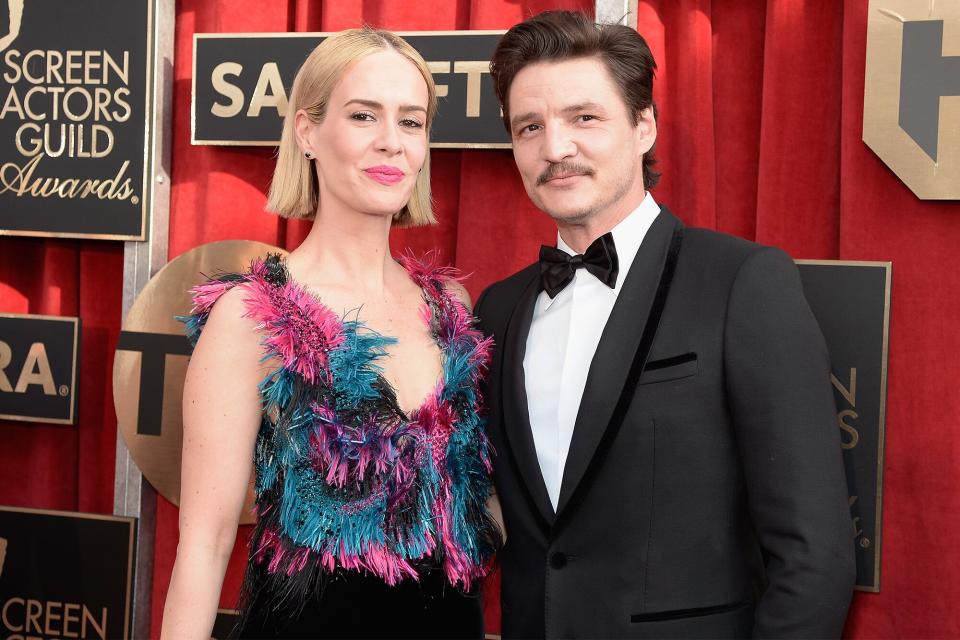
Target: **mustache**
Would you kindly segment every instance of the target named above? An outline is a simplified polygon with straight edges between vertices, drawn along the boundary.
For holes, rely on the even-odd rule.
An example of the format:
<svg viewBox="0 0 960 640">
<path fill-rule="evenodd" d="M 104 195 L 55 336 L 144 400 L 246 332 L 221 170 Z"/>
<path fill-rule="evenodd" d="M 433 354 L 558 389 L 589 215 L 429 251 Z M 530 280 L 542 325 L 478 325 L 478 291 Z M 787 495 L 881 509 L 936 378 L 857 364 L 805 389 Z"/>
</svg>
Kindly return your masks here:
<svg viewBox="0 0 960 640">
<path fill-rule="evenodd" d="M 537 185 L 539 186 L 559 176 L 575 174 L 591 176 L 595 173 L 592 168 L 582 164 L 570 162 L 559 162 L 561 163 L 551 164 L 537 179 Z"/>
</svg>

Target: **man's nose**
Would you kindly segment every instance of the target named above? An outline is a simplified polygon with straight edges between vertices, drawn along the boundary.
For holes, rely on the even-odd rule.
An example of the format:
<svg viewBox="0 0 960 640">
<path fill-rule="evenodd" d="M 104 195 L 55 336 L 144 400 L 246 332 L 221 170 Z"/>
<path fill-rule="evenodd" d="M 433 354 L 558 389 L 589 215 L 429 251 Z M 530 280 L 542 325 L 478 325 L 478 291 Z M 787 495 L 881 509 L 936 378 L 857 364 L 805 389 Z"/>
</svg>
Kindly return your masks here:
<svg viewBox="0 0 960 640">
<path fill-rule="evenodd" d="M 575 143 L 566 127 L 558 126 L 546 126 L 544 130 L 542 150 L 543 159 L 553 163 L 558 163 L 577 154 L 577 148 Z"/>
</svg>

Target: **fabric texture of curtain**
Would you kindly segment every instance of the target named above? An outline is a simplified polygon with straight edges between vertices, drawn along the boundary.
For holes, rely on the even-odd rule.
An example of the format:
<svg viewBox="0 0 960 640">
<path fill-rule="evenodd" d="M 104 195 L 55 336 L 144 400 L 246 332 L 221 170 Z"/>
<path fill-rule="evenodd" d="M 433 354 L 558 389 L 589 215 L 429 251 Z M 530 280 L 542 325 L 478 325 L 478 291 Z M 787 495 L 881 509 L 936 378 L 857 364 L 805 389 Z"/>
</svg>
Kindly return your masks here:
<svg viewBox="0 0 960 640">
<path fill-rule="evenodd" d="M 960 620 L 954 605 L 960 586 L 960 552 L 952 542 L 960 501 L 956 486 L 960 480 L 960 396 L 953 387 L 960 376 L 960 333 L 952 325 L 960 315 L 960 273 L 953 254 L 960 239 L 960 203 L 919 201 L 861 140 L 868 0 L 640 0 L 638 23 L 660 65 L 654 90 L 660 113 L 656 154 L 664 177 L 652 193 L 685 221 L 784 248 L 795 258 L 894 261 L 886 429 L 881 593 L 856 595 L 845 634 L 852 638 L 960 636 Z M 405 0 L 236 0 L 232 2 L 181 0 L 177 5 L 170 260 L 199 244 L 240 237 L 292 248 L 306 235 L 307 224 L 280 220 L 262 211 L 273 166 L 272 149 L 199 147 L 190 145 L 190 103 L 193 33 L 334 31 L 366 23 L 394 30 L 502 29 L 550 7 L 593 11 L 589 0 L 459 0 L 410 3 Z M 9 422 L 0 424 L 0 504 L 109 513 L 112 508 L 116 424 L 111 389 L 113 352 L 120 326 L 123 256 L 121 243 L 0 237 L 0 312 L 77 315 L 82 319 L 78 426 L 57 426 Z M 394 233 L 393 250 L 438 251 L 440 260 L 471 274 L 466 286 L 474 297 L 488 284 L 534 261 L 539 244 L 553 240 L 553 224 L 528 202 L 508 150 L 435 150 L 432 154 L 433 186 L 439 225 Z M 157 636 L 177 543 L 177 508 L 158 498 L 151 637 Z M 235 604 L 244 565 L 246 529 L 242 527 L 223 589 L 222 607 Z M 499 629 L 496 579 L 487 586 L 488 631 Z"/>
</svg>

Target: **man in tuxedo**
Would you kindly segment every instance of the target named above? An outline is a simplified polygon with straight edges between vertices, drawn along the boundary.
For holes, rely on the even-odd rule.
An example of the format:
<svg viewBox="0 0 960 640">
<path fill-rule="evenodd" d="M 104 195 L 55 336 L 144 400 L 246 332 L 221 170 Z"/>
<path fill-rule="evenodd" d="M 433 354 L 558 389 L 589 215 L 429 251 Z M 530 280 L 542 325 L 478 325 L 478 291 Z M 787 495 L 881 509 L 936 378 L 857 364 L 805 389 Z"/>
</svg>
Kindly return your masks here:
<svg viewBox="0 0 960 640">
<path fill-rule="evenodd" d="M 515 26 L 501 39 L 490 66 L 519 171 L 530 199 L 558 224 L 557 247 L 542 247 L 539 262 L 489 287 L 477 300 L 476 315 L 497 346 L 489 377 L 490 437 L 498 453 L 494 472 L 508 539 L 500 554 L 504 638 L 628 638 L 839 637 L 843 626 L 854 580 L 853 538 L 825 342 L 803 296 L 797 270 L 785 252 L 711 231 L 686 227 L 647 191 L 657 180 L 651 153 L 657 133 L 652 87 L 655 62 L 643 38 L 624 25 L 596 25 L 578 13 L 548 11 Z"/>
</svg>

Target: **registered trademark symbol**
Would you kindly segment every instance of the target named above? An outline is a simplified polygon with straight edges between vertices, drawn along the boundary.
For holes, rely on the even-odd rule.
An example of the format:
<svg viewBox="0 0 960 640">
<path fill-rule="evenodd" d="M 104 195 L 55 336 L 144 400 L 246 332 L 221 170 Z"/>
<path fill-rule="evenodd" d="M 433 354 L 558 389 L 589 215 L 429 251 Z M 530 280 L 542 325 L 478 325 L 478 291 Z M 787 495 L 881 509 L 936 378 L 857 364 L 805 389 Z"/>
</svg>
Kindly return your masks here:
<svg viewBox="0 0 960 640">
<path fill-rule="evenodd" d="M 866 548 L 870 546 L 871 542 L 868 538 L 864 537 L 865 538 L 861 538 L 860 543 L 861 547 Z"/>
<path fill-rule="evenodd" d="M 63 397 L 65 397 L 69 395 L 69 391 L 70 391 L 69 387 L 66 385 L 60 385 L 59 390 L 59 395 Z"/>
<path fill-rule="evenodd" d="M 131 204 L 136 205 L 140 202 L 138 201 L 140 201 L 138 196 L 135 195 L 130 198 L 130 200 Z"/>
</svg>

